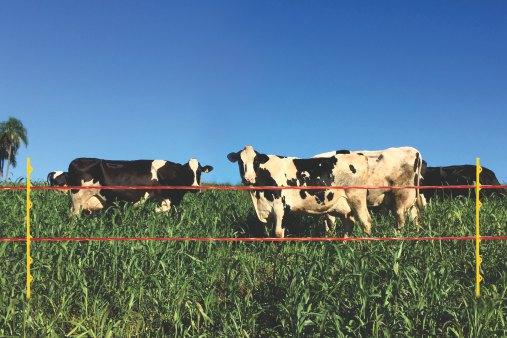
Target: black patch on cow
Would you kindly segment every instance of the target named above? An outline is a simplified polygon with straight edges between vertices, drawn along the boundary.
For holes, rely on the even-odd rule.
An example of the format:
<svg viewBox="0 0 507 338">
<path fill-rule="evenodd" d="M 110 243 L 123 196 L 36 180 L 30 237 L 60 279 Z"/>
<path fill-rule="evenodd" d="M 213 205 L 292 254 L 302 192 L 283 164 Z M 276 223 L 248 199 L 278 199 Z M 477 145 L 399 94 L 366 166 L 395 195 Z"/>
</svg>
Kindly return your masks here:
<svg viewBox="0 0 507 338">
<path fill-rule="evenodd" d="M 419 170 L 420 164 L 421 161 L 419 152 L 417 152 L 416 155 L 416 157 L 414 161 L 414 172 L 417 172 Z"/>
<path fill-rule="evenodd" d="M 382 160 L 384 156 L 382 155 L 384 154 L 380 154 L 377 159 L 376 161 L 378 162 Z"/>
<path fill-rule="evenodd" d="M 351 164 L 350 163 L 349 167 L 351 171 L 351 172 L 355 174 L 356 172 L 356 171 L 355 167 Z"/>
<path fill-rule="evenodd" d="M 290 186 L 298 186 L 298 181 L 295 177 L 294 179 L 287 180 L 287 185 Z"/>
<path fill-rule="evenodd" d="M 296 175 L 297 181 L 295 182 L 297 186 L 330 186 L 334 181 L 334 177 L 332 173 L 337 161 L 336 157 L 332 157 L 328 158 L 297 159 L 293 160 L 296 170 Z M 299 195 L 303 198 L 307 195 L 314 196 L 317 203 L 325 203 L 325 191 L 321 190 L 301 190 Z"/>
<path fill-rule="evenodd" d="M 334 153 L 339 154 L 350 154 L 350 150 L 338 150 Z"/>
<path fill-rule="evenodd" d="M 334 195 L 334 193 L 333 192 L 329 192 L 327 195 L 328 202 L 329 201 L 331 201 L 333 199 Z"/>
<path fill-rule="evenodd" d="M 306 198 L 306 191 L 304 190 L 300 190 L 299 193 L 301 198 L 304 199 Z"/>
<path fill-rule="evenodd" d="M 255 185 L 262 186 L 277 186 L 276 181 L 272 177 L 270 172 L 266 169 L 260 167 L 261 164 L 264 163 L 265 158 L 267 155 L 257 153 L 257 156 L 255 156 L 253 164 L 256 175 L 256 181 Z M 271 202 L 276 198 L 280 198 L 282 193 L 281 190 L 264 190 L 264 195 L 267 200 Z M 243 160 L 239 160 L 240 168 L 244 167 L 243 166 Z M 244 173 L 242 173 L 242 177 L 244 177 Z"/>
</svg>

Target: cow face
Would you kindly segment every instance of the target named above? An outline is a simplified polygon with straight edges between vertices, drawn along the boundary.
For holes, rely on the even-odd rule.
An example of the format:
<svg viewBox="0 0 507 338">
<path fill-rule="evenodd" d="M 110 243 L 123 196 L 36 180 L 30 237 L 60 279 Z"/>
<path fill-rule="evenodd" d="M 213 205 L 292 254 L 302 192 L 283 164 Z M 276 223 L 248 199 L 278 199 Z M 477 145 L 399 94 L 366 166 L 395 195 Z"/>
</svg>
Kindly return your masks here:
<svg viewBox="0 0 507 338">
<path fill-rule="evenodd" d="M 236 152 L 229 153 L 227 157 L 231 162 L 238 162 L 239 169 L 243 184 L 251 185 L 256 183 L 257 179 L 257 173 L 259 169 L 260 164 L 266 163 L 269 159 L 268 155 L 261 154 L 254 150 L 252 146 L 246 146 L 243 150 Z"/>
<path fill-rule="evenodd" d="M 213 169 L 213 167 L 208 165 L 202 166 L 200 164 L 198 160 L 191 158 L 186 165 L 188 166 L 192 173 L 192 182 L 191 186 L 199 186 L 200 184 L 201 178 L 201 174 L 211 172 Z"/>
<path fill-rule="evenodd" d="M 47 181 L 50 186 L 67 186 L 67 173 L 62 171 L 54 171 L 49 173 L 47 177 Z"/>
</svg>

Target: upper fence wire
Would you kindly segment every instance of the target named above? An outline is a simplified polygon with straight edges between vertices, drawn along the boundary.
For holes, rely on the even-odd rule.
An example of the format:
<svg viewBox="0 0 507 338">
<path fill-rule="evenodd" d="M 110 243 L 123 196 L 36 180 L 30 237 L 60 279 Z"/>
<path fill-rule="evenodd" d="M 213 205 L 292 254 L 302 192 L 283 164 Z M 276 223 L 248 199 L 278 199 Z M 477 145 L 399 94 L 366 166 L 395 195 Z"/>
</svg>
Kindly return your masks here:
<svg viewBox="0 0 507 338">
<path fill-rule="evenodd" d="M 453 185 L 409 186 L 246 186 L 224 185 L 183 186 L 162 185 L 158 186 L 156 185 L 146 186 L 138 185 L 132 186 L 114 185 L 102 186 L 98 185 L 82 186 L 57 186 L 33 185 L 30 190 L 83 190 L 90 189 L 113 190 L 230 190 L 247 191 L 270 190 L 335 190 L 358 189 L 366 189 L 370 190 L 377 189 L 386 190 L 409 189 L 417 189 L 421 190 L 434 189 L 475 189 L 476 185 Z M 0 186 L 0 191 L 13 191 L 26 190 L 26 186 L 18 185 L 12 185 L 10 186 Z M 480 185 L 480 189 L 507 189 L 507 185 Z"/>
</svg>

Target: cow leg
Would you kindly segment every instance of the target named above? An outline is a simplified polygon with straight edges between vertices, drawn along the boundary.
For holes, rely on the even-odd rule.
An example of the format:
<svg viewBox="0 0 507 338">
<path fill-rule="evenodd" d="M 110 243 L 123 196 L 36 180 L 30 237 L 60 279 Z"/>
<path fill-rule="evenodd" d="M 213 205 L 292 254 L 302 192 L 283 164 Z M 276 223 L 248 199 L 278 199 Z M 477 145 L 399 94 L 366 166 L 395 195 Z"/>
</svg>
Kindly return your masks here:
<svg viewBox="0 0 507 338">
<path fill-rule="evenodd" d="M 329 214 L 326 214 L 325 224 L 325 228 L 326 234 L 329 233 L 330 230 L 335 229 L 335 219 L 336 217 Z"/>
<path fill-rule="evenodd" d="M 277 198 L 279 199 L 275 199 L 273 207 L 275 226 L 275 236 L 279 238 L 283 238 L 284 236 L 285 229 L 282 227 L 282 223 L 284 214 L 284 207 L 281 198 Z"/>
<path fill-rule="evenodd" d="M 169 199 L 165 199 L 161 202 L 160 206 L 155 209 L 156 212 L 168 212 L 170 210 L 171 206 L 171 200 Z"/>
<path fill-rule="evenodd" d="M 145 192 L 144 196 L 138 201 L 134 203 L 134 207 L 135 205 L 136 207 L 142 205 L 149 199 L 150 195 L 148 192 Z"/>
<path fill-rule="evenodd" d="M 354 217 L 353 217 L 351 212 L 346 215 L 341 215 L 339 216 L 342 224 L 342 229 L 341 233 L 345 239 L 352 235 L 353 229 L 355 222 Z"/>
<path fill-rule="evenodd" d="M 71 195 L 72 201 L 71 214 L 74 215 L 79 215 L 81 211 L 82 209 L 83 211 L 83 206 L 81 200 L 82 200 L 81 195 L 81 190 L 76 193 L 72 193 Z"/>
<path fill-rule="evenodd" d="M 410 217 L 413 222 L 416 226 L 417 227 L 419 227 L 419 211 L 417 206 L 415 205 L 413 205 L 410 209 Z"/>
<path fill-rule="evenodd" d="M 413 206 L 415 207 L 416 201 L 415 190 L 411 189 L 401 189 L 396 191 L 394 195 L 394 201 L 395 199 L 394 205 L 398 228 L 402 228 L 404 225 L 406 220 L 407 214 L 409 211 L 412 213 L 411 207 Z"/>
<path fill-rule="evenodd" d="M 367 192 L 365 189 L 355 189 L 348 192 L 347 193 L 348 200 L 351 207 L 352 211 L 357 218 L 361 224 L 363 228 L 363 230 L 367 235 L 371 235 L 371 224 L 372 222 L 371 217 L 367 208 L 366 198 Z M 353 221 L 353 219 L 350 220 Z"/>
</svg>

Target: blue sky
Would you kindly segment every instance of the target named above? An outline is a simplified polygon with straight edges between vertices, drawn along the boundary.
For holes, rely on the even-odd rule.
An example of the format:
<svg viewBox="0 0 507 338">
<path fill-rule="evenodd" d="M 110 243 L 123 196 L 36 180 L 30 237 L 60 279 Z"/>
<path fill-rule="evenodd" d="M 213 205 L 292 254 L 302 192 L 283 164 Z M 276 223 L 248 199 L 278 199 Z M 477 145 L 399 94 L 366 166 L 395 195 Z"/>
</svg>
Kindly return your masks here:
<svg viewBox="0 0 507 338">
<path fill-rule="evenodd" d="M 164 159 L 182 163 L 195 156 L 204 164 L 212 164 L 216 169 L 205 179 L 217 182 L 240 182 L 237 166 L 226 161 L 226 154 L 249 144 L 263 152 L 305 157 L 335 149 L 380 149 L 385 147 L 410 145 L 418 148 L 430 165 L 473 164 L 477 155 L 503 181 L 507 181 L 507 2 L 501 1 L 346 1 L 272 1 L 92 2 L 17 1 L 0 3 L 0 121 L 12 115 L 21 119 L 28 129 L 30 145 L 19 152 L 14 178 L 24 176 L 24 157 L 32 156 L 35 178 L 44 178 L 50 170 L 66 169 L 72 159 L 85 156 L 113 159 Z"/>
</svg>

